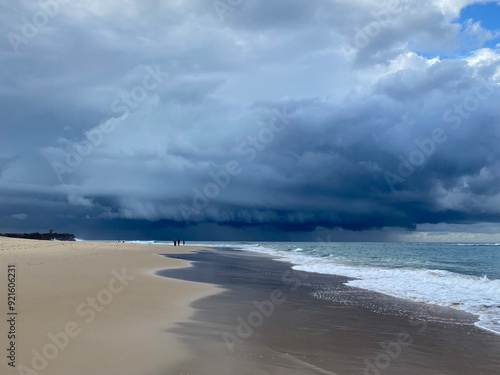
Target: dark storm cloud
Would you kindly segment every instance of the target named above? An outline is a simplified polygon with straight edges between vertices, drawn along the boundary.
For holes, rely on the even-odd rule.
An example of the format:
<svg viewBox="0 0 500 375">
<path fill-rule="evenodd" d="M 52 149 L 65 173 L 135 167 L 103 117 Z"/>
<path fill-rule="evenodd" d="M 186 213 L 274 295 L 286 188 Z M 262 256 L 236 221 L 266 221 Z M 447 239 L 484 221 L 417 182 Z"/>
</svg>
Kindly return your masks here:
<svg viewBox="0 0 500 375">
<path fill-rule="evenodd" d="M 448 1 L 426 2 L 264 1 L 246 0 L 226 6 L 223 18 L 212 2 L 154 1 L 131 2 L 125 7 L 117 1 L 88 5 L 62 1 L 33 36 L 22 34 L 25 20 L 32 22 L 41 6 L 27 1 L 3 7 L 1 33 L 0 108 L 2 115 L 0 146 L 0 227 L 6 230 L 42 230 L 40 224 L 77 232 L 84 236 L 171 238 L 174 232 L 197 238 L 300 238 L 314 238 L 315 231 L 335 230 L 336 238 L 351 238 L 347 231 L 364 231 L 363 238 L 390 238 L 386 228 L 416 229 L 421 224 L 450 225 L 500 221 L 499 116 L 498 112 L 500 51 L 480 48 L 488 36 L 479 26 L 473 30 L 456 22 L 461 6 Z M 472 32 L 485 36 L 466 52 L 449 57 L 462 49 L 461 40 Z"/>
</svg>

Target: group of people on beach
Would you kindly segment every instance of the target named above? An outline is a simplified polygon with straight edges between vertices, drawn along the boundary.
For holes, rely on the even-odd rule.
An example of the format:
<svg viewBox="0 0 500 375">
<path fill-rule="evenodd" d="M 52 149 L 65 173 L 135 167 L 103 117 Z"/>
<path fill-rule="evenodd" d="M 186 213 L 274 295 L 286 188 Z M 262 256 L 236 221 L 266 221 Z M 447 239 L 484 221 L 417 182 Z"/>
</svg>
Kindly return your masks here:
<svg viewBox="0 0 500 375">
<path fill-rule="evenodd" d="M 177 239 L 179 240 L 175 240 L 173 241 L 174 245 L 175 246 L 180 246 L 181 242 L 181 240 Z M 183 239 L 182 244 L 183 245 L 185 245 L 185 241 Z"/>
</svg>

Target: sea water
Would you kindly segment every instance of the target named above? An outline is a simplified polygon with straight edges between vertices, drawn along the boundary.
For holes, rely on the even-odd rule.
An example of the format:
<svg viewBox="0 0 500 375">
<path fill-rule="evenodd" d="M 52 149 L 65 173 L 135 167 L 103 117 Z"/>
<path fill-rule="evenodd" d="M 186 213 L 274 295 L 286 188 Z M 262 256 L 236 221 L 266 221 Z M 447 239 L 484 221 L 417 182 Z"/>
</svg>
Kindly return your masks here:
<svg viewBox="0 0 500 375">
<path fill-rule="evenodd" d="M 280 260 L 292 263 L 294 269 L 309 272 L 347 276 L 353 278 L 347 285 L 413 301 L 454 308 L 478 315 L 476 326 L 500 335 L 500 244 L 420 243 L 332 243 L 328 242 L 294 243 L 273 242 L 269 243 L 251 243 L 237 242 L 217 243 L 209 242 L 202 245 L 234 247 L 245 250 L 270 254 Z"/>
</svg>

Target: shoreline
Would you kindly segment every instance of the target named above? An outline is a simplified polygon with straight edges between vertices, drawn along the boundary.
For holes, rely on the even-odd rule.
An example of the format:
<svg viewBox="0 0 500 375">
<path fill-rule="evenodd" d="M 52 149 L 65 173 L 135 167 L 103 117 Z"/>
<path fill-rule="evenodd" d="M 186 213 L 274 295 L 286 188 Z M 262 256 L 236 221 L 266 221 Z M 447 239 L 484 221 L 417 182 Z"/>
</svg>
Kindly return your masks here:
<svg viewBox="0 0 500 375">
<path fill-rule="evenodd" d="M 412 290 L 412 285 L 405 284 L 401 284 L 401 279 L 395 284 L 391 281 L 385 282 L 394 275 L 389 273 L 397 272 L 398 268 L 379 268 L 368 265 L 348 267 L 352 269 L 330 270 L 321 267 L 330 266 L 340 266 L 334 262 L 330 265 L 325 263 L 320 267 L 311 266 L 301 259 L 297 262 L 294 258 L 295 253 L 281 253 L 271 248 L 267 251 L 251 250 L 241 247 L 240 249 L 255 254 L 269 255 L 274 260 L 290 263 L 294 270 L 348 278 L 347 285 L 353 287 L 398 299 L 437 306 L 441 309 L 451 308 L 459 313 L 471 314 L 475 317 L 475 326 L 484 331 L 500 336 L 500 322 L 498 318 L 500 310 L 496 311 L 500 306 L 493 302 L 497 299 L 492 292 L 487 296 L 483 296 L 483 306 L 475 301 L 465 301 L 461 300 L 467 292 L 467 288 L 462 289 L 463 294 L 457 293 L 457 289 L 453 290 L 444 290 L 440 280 L 435 280 L 441 288 L 440 292 L 445 294 L 450 293 L 455 296 L 451 301 L 447 298 L 439 300 L 434 304 L 430 301 L 434 300 L 435 296 L 422 289 L 418 290 L 413 289 L 413 293 L 408 294 L 406 290 Z M 445 268 L 430 269 L 422 268 L 417 268 L 406 271 L 414 273 L 407 275 L 408 281 L 411 284 L 412 276 L 421 277 L 423 272 L 448 272 L 457 279 L 453 281 L 458 284 L 464 282 L 462 278 L 473 277 L 475 284 L 470 286 L 481 294 L 488 289 L 479 284 L 485 279 L 491 283 L 498 283 L 498 279 L 493 278 L 489 279 L 484 275 L 456 273 Z M 373 273 L 374 269 L 378 273 L 383 270 L 387 273 L 376 274 L 376 279 L 359 273 L 359 269 L 367 267 L 364 271 Z M 490 290 L 498 289 L 498 285 L 490 285 Z M 491 311 L 482 308 L 494 307 Z M 300 242 L 293 246 L 301 246 Z M 384 281 L 378 284 L 379 279 Z M 392 286 L 398 285 L 399 289 Z M 481 244 L 487 246 L 492 244 Z M 417 284 L 413 283 L 413 288 Z"/>
<path fill-rule="evenodd" d="M 193 269 L 163 270 L 161 275 L 191 281 L 207 282 L 224 288 L 225 292 L 195 301 L 192 306 L 197 310 L 191 322 L 178 323 L 174 331 L 197 353 L 196 360 L 183 363 L 177 368 L 196 374 L 310 374 L 431 375 L 464 375 L 472 373 L 496 375 L 500 369 L 500 338 L 473 325 L 475 316 L 452 309 L 416 303 L 344 285 L 349 277 L 325 275 L 292 270 L 289 263 L 275 261 L 264 255 L 224 249 L 212 249 L 212 251 L 181 256 L 193 264 Z M 214 363 L 207 367 L 206 358 L 212 358 Z"/>
<path fill-rule="evenodd" d="M 220 292 L 219 288 L 206 284 L 169 279 L 156 275 L 159 270 L 188 268 L 190 263 L 180 259 L 161 257 L 166 253 L 189 252 L 203 249 L 195 247 L 156 246 L 105 242 L 61 242 L 0 238 L 0 277 L 7 278 L 7 265 L 15 265 L 16 318 L 12 328 L 14 334 L 12 350 L 15 367 L 10 366 L 11 361 L 2 354 L 0 365 L 2 374 L 11 375 L 19 372 L 56 375 L 100 375 L 131 374 L 161 375 L 180 362 L 191 357 L 192 353 L 176 336 L 167 331 L 179 321 L 189 321 L 194 311 L 190 306 L 193 301 Z M 6 291 L 2 285 L 3 296 L 0 302 L 0 315 L 2 321 L 7 320 L 8 308 Z M 0 345 L 9 349 L 10 343 L 6 324 L 0 324 Z"/>
</svg>

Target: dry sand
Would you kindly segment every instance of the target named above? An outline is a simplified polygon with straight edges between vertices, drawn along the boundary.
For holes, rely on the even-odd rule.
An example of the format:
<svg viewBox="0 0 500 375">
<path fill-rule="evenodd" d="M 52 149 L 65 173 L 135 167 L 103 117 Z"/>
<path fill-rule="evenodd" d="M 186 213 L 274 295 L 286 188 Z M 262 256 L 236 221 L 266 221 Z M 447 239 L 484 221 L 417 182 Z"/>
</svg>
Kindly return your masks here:
<svg viewBox="0 0 500 375">
<path fill-rule="evenodd" d="M 217 288 L 210 285 L 169 279 L 154 275 L 155 270 L 190 266 L 186 261 L 164 258 L 159 254 L 185 252 L 193 250 L 189 247 L 108 243 L 54 242 L 0 238 L 0 345 L 1 349 L 0 370 L 1 375 L 20 374 L 80 375 L 143 375 L 170 374 L 170 369 L 189 358 L 190 352 L 169 330 L 176 322 L 189 320 L 192 311 L 189 305 L 194 300 L 218 292 Z M 8 315 L 8 267 L 11 263 L 16 266 L 16 315 Z M 8 365 L 9 360 L 6 355 L 11 341 L 8 337 L 9 324 L 6 320 L 15 316 L 15 369 Z"/>
</svg>

